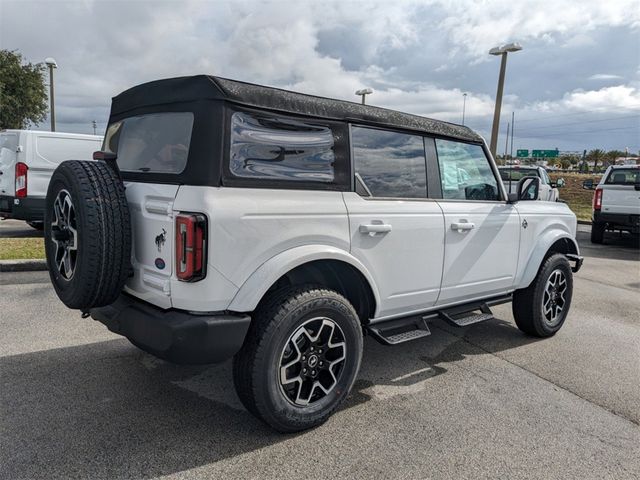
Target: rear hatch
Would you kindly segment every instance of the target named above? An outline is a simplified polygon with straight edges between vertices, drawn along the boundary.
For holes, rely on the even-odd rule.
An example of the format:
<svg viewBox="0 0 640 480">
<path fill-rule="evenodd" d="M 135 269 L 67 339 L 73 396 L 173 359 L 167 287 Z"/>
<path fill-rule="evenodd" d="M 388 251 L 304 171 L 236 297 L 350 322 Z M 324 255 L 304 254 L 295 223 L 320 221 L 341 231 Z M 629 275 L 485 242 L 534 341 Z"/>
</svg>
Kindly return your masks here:
<svg viewBox="0 0 640 480">
<path fill-rule="evenodd" d="M 606 213 L 619 214 L 640 215 L 640 167 L 631 167 L 627 168 L 613 168 L 603 183 L 599 186 L 603 191 L 601 212 Z"/>
<path fill-rule="evenodd" d="M 18 134 L 14 132 L 0 132 L 0 195 L 5 196 L 13 196 L 15 193 L 15 164 L 17 160 Z"/>
<path fill-rule="evenodd" d="M 103 150 L 117 154 L 117 162 L 125 180 L 126 194 L 131 213 L 133 275 L 126 284 L 125 291 L 141 299 L 163 308 L 171 308 L 170 278 L 174 272 L 175 228 L 173 205 L 179 186 L 165 181 L 173 174 L 177 179 L 186 166 L 193 123 L 193 114 L 188 112 L 164 112 L 129 117 L 109 125 L 105 137 Z M 134 176 L 137 181 L 126 181 Z"/>
</svg>

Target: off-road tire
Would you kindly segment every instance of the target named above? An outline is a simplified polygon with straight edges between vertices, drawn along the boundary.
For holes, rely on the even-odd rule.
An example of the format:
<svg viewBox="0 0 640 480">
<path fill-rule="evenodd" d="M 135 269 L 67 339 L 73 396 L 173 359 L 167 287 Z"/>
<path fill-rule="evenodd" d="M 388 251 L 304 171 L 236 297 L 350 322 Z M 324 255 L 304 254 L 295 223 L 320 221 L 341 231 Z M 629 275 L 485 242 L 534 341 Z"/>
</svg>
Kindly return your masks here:
<svg viewBox="0 0 640 480">
<path fill-rule="evenodd" d="M 322 424 L 338 409 L 350 392 L 359 370 L 362 356 L 362 328 L 355 310 L 348 300 L 336 292 L 322 287 L 306 285 L 299 287 L 287 287 L 268 296 L 256 309 L 244 345 L 233 359 L 233 374 L 235 389 L 243 405 L 254 415 L 275 429 L 282 432 L 294 432 L 308 429 Z M 279 371 L 282 351 L 290 336 L 308 320 L 319 316 L 331 318 L 343 330 L 346 349 L 345 363 L 334 389 L 322 399 L 306 406 L 295 405 L 287 400 L 280 386 Z"/>
<path fill-rule="evenodd" d="M 606 223 L 600 222 L 593 222 L 591 230 L 591 242 L 597 244 L 604 244 L 604 236 L 606 228 Z"/>
<path fill-rule="evenodd" d="M 130 272 L 131 236 L 130 215 L 123 184 L 116 173 L 105 162 L 69 160 L 60 164 L 53 173 L 47 192 L 44 229 L 46 258 L 50 277 L 57 295 L 67 307 L 85 310 L 113 303 L 120 293 Z M 77 250 L 73 275 L 68 280 L 60 272 L 55 260 L 56 244 L 53 240 L 52 223 L 55 219 L 54 202 L 63 189 L 67 191 L 75 212 L 75 224 L 77 240 Z"/>
<path fill-rule="evenodd" d="M 532 283 L 526 288 L 514 292 L 512 304 L 512 311 L 516 324 L 520 330 L 527 334 L 541 338 L 553 336 L 563 325 L 571 305 L 573 283 L 571 266 L 568 260 L 564 255 L 556 253 L 551 255 L 545 259 Z M 552 273 L 559 269 L 566 279 L 567 287 L 564 304 L 559 319 L 556 324 L 550 325 L 545 319 L 543 311 L 543 298 L 547 282 Z"/>
</svg>

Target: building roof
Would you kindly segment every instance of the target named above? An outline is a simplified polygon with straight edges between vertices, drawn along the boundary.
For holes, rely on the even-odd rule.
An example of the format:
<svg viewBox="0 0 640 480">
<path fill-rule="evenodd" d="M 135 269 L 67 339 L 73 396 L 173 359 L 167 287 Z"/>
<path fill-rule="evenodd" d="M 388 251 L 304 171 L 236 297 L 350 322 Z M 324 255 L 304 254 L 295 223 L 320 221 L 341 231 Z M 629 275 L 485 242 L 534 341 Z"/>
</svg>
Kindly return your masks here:
<svg viewBox="0 0 640 480">
<path fill-rule="evenodd" d="M 128 111 L 142 107 L 203 100 L 223 100 L 246 106 L 327 119 L 408 129 L 434 135 L 450 137 L 472 142 L 483 142 L 482 137 L 467 127 L 451 123 L 374 106 L 310 95 L 207 75 L 187 76 L 154 81 L 133 87 L 123 92 L 112 99 L 111 115 L 120 115 Z"/>
</svg>

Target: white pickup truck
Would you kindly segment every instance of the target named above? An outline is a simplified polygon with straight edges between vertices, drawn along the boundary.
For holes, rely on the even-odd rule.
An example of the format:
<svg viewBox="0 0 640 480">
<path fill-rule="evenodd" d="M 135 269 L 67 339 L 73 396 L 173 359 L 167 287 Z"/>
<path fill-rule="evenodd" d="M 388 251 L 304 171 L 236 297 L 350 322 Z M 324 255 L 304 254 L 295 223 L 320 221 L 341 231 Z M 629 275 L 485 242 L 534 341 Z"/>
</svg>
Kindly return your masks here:
<svg viewBox="0 0 640 480">
<path fill-rule="evenodd" d="M 600 182 L 595 188 L 593 200 L 593 206 L 591 242 L 601 244 L 604 240 L 604 234 L 606 230 L 621 230 L 636 234 L 640 233 L 640 165 L 624 165 L 620 166 L 611 166 L 607 169 Z M 592 180 L 585 180 L 582 188 L 594 189 Z"/>
<path fill-rule="evenodd" d="M 559 201 L 559 189 L 565 185 L 565 180 L 561 178 L 554 182 L 549 178 L 546 170 L 542 167 L 538 166 L 524 166 L 517 165 L 513 166 L 499 166 L 500 175 L 506 190 L 510 193 L 516 191 L 517 185 L 522 178 L 530 176 L 540 178 L 540 183 L 539 192 L 537 200 L 554 202 Z"/>
</svg>

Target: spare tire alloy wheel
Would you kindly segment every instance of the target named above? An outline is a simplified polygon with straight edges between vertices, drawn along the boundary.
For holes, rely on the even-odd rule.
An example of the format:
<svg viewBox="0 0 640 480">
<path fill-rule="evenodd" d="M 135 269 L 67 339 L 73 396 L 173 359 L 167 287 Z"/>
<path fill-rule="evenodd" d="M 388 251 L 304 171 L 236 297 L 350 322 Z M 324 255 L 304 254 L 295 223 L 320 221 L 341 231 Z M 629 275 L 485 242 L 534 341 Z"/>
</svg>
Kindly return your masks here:
<svg viewBox="0 0 640 480">
<path fill-rule="evenodd" d="M 308 320 L 296 330 L 287 341 L 281 355 L 279 374 L 281 391 L 287 400 L 298 406 L 304 406 L 312 404 L 328 395 L 337 385 L 345 363 L 347 354 L 344 334 L 340 326 L 331 319 L 326 317 L 318 317 Z"/>
<path fill-rule="evenodd" d="M 55 265 L 61 277 L 68 281 L 73 277 L 75 270 L 78 246 L 76 215 L 71 196 L 67 190 L 64 189 L 59 191 L 54 202 L 53 209 L 54 220 L 51 224 L 51 236 L 52 240 L 55 245 Z"/>
<path fill-rule="evenodd" d="M 47 193 L 44 225 L 45 249 L 50 277 L 57 295 L 67 307 L 85 311 L 113 303 L 120 294 L 131 270 L 131 234 L 130 215 L 124 187 L 118 175 L 105 162 L 68 160 L 61 163 L 52 174 Z"/>
</svg>

